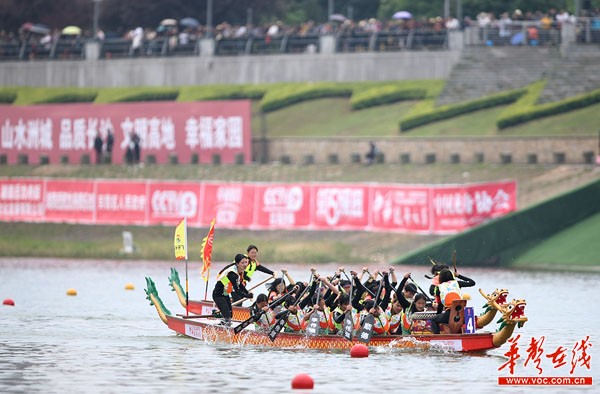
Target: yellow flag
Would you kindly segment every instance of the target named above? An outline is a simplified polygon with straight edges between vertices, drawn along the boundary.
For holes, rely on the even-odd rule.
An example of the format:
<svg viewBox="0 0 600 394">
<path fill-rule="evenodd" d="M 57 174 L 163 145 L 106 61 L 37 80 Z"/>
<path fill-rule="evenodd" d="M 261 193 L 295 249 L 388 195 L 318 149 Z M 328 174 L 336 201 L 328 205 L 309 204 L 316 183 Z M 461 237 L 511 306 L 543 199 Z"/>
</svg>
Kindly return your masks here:
<svg viewBox="0 0 600 394">
<path fill-rule="evenodd" d="M 175 231 L 174 242 L 174 246 L 175 256 L 177 260 L 185 259 L 186 260 L 188 259 L 187 250 L 187 222 L 185 217 L 177 226 Z"/>
</svg>

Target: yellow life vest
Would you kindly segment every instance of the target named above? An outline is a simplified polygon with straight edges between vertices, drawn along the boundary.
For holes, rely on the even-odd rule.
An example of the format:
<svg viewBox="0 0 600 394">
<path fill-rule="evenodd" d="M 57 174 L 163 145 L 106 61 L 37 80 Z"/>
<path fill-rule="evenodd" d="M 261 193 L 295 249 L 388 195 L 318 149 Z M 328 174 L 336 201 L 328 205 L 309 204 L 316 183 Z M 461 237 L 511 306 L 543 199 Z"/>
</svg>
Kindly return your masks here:
<svg viewBox="0 0 600 394">
<path fill-rule="evenodd" d="M 260 265 L 258 261 L 256 260 L 250 260 L 248 265 L 245 270 L 246 276 L 249 278 L 251 278 L 257 269 L 258 265 Z"/>
<path fill-rule="evenodd" d="M 439 292 L 440 294 L 440 298 L 445 308 L 451 307 L 453 301 L 463 299 L 461 290 L 457 280 L 451 280 L 446 282 L 445 282 L 438 285 Z"/>
<path fill-rule="evenodd" d="M 230 267 L 221 272 L 217 278 L 217 281 L 219 281 L 223 284 L 224 288 L 223 296 L 227 296 L 233 292 L 233 285 L 230 281 L 228 277 L 228 273 L 233 272 L 237 275 L 238 275 L 238 286 L 242 283 L 242 279 L 239 275 L 236 264 Z"/>
</svg>

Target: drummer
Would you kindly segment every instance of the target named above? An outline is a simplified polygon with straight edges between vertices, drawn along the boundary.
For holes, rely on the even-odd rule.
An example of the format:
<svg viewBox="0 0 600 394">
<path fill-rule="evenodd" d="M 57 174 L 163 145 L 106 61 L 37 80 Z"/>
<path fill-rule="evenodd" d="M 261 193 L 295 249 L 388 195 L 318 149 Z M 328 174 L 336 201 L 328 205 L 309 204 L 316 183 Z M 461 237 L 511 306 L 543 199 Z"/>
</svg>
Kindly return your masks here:
<svg viewBox="0 0 600 394">
<path fill-rule="evenodd" d="M 234 263 L 227 266 L 219 272 L 212 296 L 215 303 L 223 316 L 222 325 L 230 325 L 232 316 L 232 303 L 230 295 L 237 292 L 243 298 L 252 298 L 253 294 L 248 292 L 244 285 L 243 277 L 249 262 L 248 257 L 243 254 L 237 254 L 234 259 Z"/>
</svg>

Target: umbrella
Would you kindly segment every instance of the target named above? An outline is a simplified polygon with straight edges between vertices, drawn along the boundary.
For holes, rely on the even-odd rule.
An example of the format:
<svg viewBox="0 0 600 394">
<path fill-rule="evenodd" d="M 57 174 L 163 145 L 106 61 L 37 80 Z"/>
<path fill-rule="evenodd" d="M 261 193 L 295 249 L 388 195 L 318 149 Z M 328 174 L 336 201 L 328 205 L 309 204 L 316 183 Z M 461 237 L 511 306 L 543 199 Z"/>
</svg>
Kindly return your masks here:
<svg viewBox="0 0 600 394">
<path fill-rule="evenodd" d="M 410 12 L 406 11 L 399 11 L 395 13 L 394 12 L 393 19 L 410 19 L 412 18 L 412 14 Z"/>
<path fill-rule="evenodd" d="M 329 20 L 332 21 L 336 21 L 343 22 L 347 19 L 344 15 L 340 14 L 332 14 L 329 16 Z"/>
<path fill-rule="evenodd" d="M 80 35 L 81 33 L 81 28 L 80 28 L 76 26 L 65 26 L 67 27 L 63 28 L 62 33 L 64 35 Z"/>
<path fill-rule="evenodd" d="M 511 37 L 510 43 L 513 45 L 519 45 L 524 44 L 525 38 L 524 33 L 522 32 L 518 32 Z"/>
<path fill-rule="evenodd" d="M 174 19 L 165 19 L 160 22 L 160 25 L 169 26 L 175 26 L 177 25 L 177 21 Z"/>
<path fill-rule="evenodd" d="M 31 33 L 44 34 L 49 34 L 51 30 L 47 26 L 40 24 L 26 23 L 21 26 L 20 30 L 27 31 Z"/>
<path fill-rule="evenodd" d="M 179 21 L 179 25 L 186 27 L 196 28 L 197 27 L 201 24 L 199 22 L 197 19 L 189 17 L 185 17 L 187 18 L 184 18 Z"/>
</svg>

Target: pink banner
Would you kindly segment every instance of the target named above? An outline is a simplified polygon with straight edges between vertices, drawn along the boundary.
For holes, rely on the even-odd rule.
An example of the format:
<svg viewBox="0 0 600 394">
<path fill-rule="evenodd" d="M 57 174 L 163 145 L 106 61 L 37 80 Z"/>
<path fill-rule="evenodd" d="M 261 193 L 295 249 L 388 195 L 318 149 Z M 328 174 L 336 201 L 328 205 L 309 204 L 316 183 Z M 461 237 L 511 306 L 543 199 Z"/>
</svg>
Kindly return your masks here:
<svg viewBox="0 0 600 394">
<path fill-rule="evenodd" d="M 516 185 L 514 181 L 448 186 L 373 184 L 284 184 L 157 181 L 30 179 L 0 179 L 0 221 L 72 222 L 91 224 L 137 224 L 141 225 L 174 224 L 186 216 L 190 226 L 207 226 L 214 217 L 218 228 L 383 231 L 431 234 L 455 233 L 477 225 L 487 220 L 504 215 L 516 209 Z"/>
<path fill-rule="evenodd" d="M 219 154 L 223 163 L 234 163 L 236 154 L 243 154 L 245 162 L 251 162 L 251 116 L 250 101 L 246 100 L 232 101 L 214 101 L 187 103 L 171 102 L 158 102 L 103 104 L 64 104 L 25 106 L 0 105 L 0 146 L 7 155 L 9 165 L 17 162 L 19 154 L 26 154 L 30 163 L 40 163 L 40 156 L 47 156 L 51 163 L 59 163 L 63 156 L 68 157 L 70 163 L 79 163 L 82 154 L 89 154 L 92 164 L 96 159 L 94 148 L 95 138 L 99 132 L 105 152 L 108 130 L 112 131 L 114 138 L 112 153 L 112 163 L 123 163 L 128 148 L 134 144 L 134 133 L 139 137 L 140 157 L 142 162 L 147 155 L 154 155 L 158 163 L 167 163 L 171 154 L 176 154 L 180 163 L 190 163 L 192 154 L 198 154 L 200 163 L 211 163 L 213 154 Z"/>
</svg>

